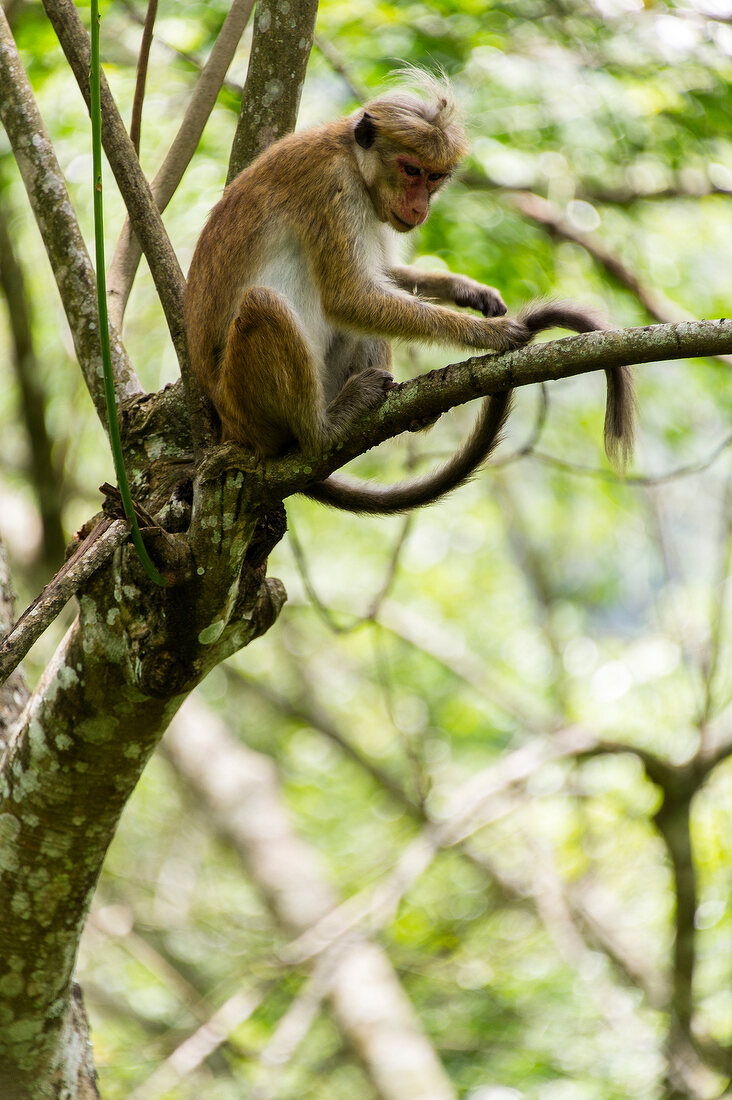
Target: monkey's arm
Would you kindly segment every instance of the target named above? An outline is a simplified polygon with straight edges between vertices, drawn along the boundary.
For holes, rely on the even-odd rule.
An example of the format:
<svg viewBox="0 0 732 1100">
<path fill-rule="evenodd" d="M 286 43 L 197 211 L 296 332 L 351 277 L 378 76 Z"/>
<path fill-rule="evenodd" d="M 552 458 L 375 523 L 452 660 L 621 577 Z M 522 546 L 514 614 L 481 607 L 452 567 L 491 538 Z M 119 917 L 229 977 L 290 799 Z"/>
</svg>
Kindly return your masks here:
<svg viewBox="0 0 732 1100">
<path fill-rule="evenodd" d="M 334 321 L 367 333 L 388 337 L 500 351 L 505 351 L 524 346 L 532 336 L 522 321 L 505 317 L 479 318 L 437 305 L 394 288 L 386 280 L 382 283 L 374 279 L 364 278 L 356 283 L 344 278 L 340 285 L 321 288 L 323 309 Z"/>
<path fill-rule="evenodd" d="M 438 305 L 407 293 L 392 282 L 387 273 L 366 270 L 354 259 L 358 254 L 351 241 L 331 233 L 331 237 L 336 236 L 339 247 L 326 249 L 325 233 L 312 246 L 313 268 L 319 287 L 323 309 L 332 320 L 344 326 L 374 335 L 500 351 L 521 347 L 529 341 L 531 334 L 521 321 L 504 317 L 477 317 Z M 340 265 L 333 264 L 333 254 L 339 255 Z"/>
<path fill-rule="evenodd" d="M 447 272 L 434 272 L 411 266 L 395 266 L 388 271 L 389 278 L 401 289 L 416 295 L 432 297 L 478 310 L 486 316 L 501 316 L 507 312 L 507 308 L 499 292 L 494 288 L 480 283 L 464 275 Z"/>
</svg>

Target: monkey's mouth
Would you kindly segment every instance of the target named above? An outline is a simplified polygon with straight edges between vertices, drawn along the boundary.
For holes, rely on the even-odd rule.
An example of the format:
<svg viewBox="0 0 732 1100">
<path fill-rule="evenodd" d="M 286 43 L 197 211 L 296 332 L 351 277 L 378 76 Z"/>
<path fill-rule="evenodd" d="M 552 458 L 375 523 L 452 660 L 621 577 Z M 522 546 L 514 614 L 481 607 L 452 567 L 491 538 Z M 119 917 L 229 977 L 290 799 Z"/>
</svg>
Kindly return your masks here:
<svg viewBox="0 0 732 1100">
<path fill-rule="evenodd" d="M 407 222 L 403 219 L 398 216 L 392 209 L 389 212 L 393 220 L 397 223 L 397 227 L 403 227 L 403 231 L 411 231 L 416 226 Z"/>
</svg>

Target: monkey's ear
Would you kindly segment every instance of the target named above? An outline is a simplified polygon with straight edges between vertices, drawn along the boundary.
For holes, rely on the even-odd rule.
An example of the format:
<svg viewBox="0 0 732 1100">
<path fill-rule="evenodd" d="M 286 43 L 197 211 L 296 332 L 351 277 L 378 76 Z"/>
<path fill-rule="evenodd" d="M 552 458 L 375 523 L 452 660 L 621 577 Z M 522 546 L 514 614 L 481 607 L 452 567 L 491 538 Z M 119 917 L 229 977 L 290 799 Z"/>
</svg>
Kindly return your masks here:
<svg viewBox="0 0 732 1100">
<path fill-rule="evenodd" d="M 376 138 L 377 129 L 372 115 L 365 111 L 356 126 L 354 132 L 355 139 L 359 146 L 365 149 L 369 148 L 373 145 Z"/>
</svg>

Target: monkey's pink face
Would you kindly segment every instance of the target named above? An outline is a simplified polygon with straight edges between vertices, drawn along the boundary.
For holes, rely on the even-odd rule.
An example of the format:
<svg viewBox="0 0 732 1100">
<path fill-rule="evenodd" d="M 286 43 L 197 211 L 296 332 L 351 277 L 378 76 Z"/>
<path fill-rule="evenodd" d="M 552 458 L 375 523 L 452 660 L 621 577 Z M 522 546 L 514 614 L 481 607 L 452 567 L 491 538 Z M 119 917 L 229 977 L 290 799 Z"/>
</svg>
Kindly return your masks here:
<svg viewBox="0 0 732 1100">
<path fill-rule="evenodd" d="M 394 191 L 387 204 L 386 219 L 398 232 L 407 232 L 424 223 L 428 215 L 431 195 L 449 179 L 450 171 L 440 170 L 425 164 L 416 158 L 405 155 L 396 156 L 395 173 L 396 177 Z"/>
</svg>

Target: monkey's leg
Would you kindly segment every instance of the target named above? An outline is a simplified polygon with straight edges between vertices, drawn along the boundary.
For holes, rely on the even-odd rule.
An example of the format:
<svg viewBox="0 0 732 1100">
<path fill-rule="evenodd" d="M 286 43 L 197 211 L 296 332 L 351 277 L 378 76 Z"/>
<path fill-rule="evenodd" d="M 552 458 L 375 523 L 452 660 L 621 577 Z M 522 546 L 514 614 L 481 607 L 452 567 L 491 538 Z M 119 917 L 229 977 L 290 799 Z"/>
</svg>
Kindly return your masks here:
<svg viewBox="0 0 732 1100">
<path fill-rule="evenodd" d="M 324 361 L 323 385 L 326 401 L 330 404 L 338 397 L 346 382 L 350 377 L 370 368 L 376 368 L 391 373 L 391 342 L 379 337 L 363 336 L 344 330 L 335 332 Z"/>
<path fill-rule="evenodd" d="M 222 421 L 222 438 L 236 440 L 265 456 L 279 455 L 296 440 L 305 452 L 317 453 L 326 450 L 345 434 L 361 412 L 382 402 L 385 395 L 385 383 L 392 378 L 385 370 L 368 369 L 348 380 L 338 397 L 327 408 L 321 378 L 322 370 L 309 347 L 297 318 L 283 296 L 267 287 L 251 287 L 242 295 L 237 316 L 230 329 L 216 394 L 216 405 Z"/>
<path fill-rule="evenodd" d="M 239 304 L 239 312 L 230 327 L 215 396 L 215 403 L 222 422 L 222 440 L 233 439 L 263 456 L 275 456 L 292 444 L 295 436 L 286 411 L 296 401 L 314 403 L 318 395 L 308 393 L 307 379 L 312 372 L 307 348 L 284 301 L 268 288 L 254 287 L 244 292 Z"/>
</svg>

